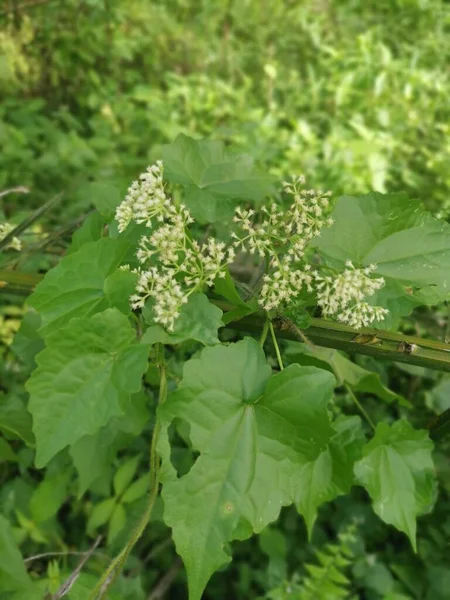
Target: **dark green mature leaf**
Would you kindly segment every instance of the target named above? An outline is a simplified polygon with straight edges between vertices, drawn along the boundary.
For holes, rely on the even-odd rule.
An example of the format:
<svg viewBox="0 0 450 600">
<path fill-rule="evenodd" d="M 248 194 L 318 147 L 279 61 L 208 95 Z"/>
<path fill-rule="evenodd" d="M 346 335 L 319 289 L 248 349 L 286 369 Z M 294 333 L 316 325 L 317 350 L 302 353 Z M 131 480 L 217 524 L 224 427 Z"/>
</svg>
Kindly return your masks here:
<svg viewBox="0 0 450 600">
<path fill-rule="evenodd" d="M 336 431 L 335 435 L 330 438 L 327 447 L 312 461 L 305 464 L 300 471 L 297 482 L 296 504 L 300 513 L 304 516 L 308 531 L 309 537 L 311 537 L 313 525 L 317 516 L 317 510 L 320 505 L 333 499 L 340 495 L 348 493 L 354 483 L 353 466 L 356 461 L 360 459 L 365 439 L 359 417 L 343 417 L 333 423 L 333 427 Z"/>
<path fill-rule="evenodd" d="M 225 325 L 242 318 L 257 311 L 259 308 L 256 298 L 246 302 L 242 299 L 237 290 L 233 279 L 228 269 L 227 268 L 225 278 L 217 278 L 214 287 L 214 292 L 227 300 L 236 307 L 226 312 L 222 319 Z"/>
<path fill-rule="evenodd" d="M 43 522 L 55 515 L 66 498 L 68 494 L 68 486 L 71 476 L 70 470 L 64 470 L 53 474 L 47 473 L 44 479 L 34 490 L 30 500 L 30 510 L 33 521 L 37 523 Z"/>
<path fill-rule="evenodd" d="M 120 191 L 117 186 L 107 182 L 92 182 L 86 186 L 86 191 L 92 203 L 97 209 L 102 216 L 108 220 L 110 220 L 114 217 L 116 209 L 122 200 L 122 197 Z"/>
<path fill-rule="evenodd" d="M 72 254 L 76 252 L 84 245 L 90 242 L 94 242 L 102 238 L 106 222 L 104 217 L 96 211 L 93 211 L 84 221 L 80 228 L 76 230 L 72 237 L 72 241 L 70 246 L 67 251 L 67 254 Z"/>
<path fill-rule="evenodd" d="M 450 289 L 450 224 L 437 220 L 424 210 L 419 200 L 410 200 L 404 193 L 388 194 L 371 193 L 361 197 L 341 197 L 338 201 L 332 215 L 335 221 L 333 226 L 323 231 L 316 244 L 320 251 L 332 265 L 342 266 L 347 259 L 352 260 L 356 266 L 365 266 L 373 263 L 377 265 L 377 275 L 396 281 L 389 289 L 389 298 L 382 299 L 388 292 L 381 290 L 378 297 L 373 300 L 387 306 L 394 317 L 406 314 L 416 305 L 426 302 L 426 297 L 422 295 L 416 298 L 408 292 L 408 285 L 423 289 L 427 286 L 436 286 L 436 291 L 441 300 L 448 296 Z M 437 301 L 435 292 L 433 302 Z"/>
<path fill-rule="evenodd" d="M 181 133 L 172 144 L 163 146 L 163 157 L 166 178 L 172 182 L 181 184 L 186 187 L 184 200 L 194 217 L 202 223 L 213 222 L 228 218 L 232 215 L 235 199 L 259 201 L 273 192 L 273 178 L 266 174 L 257 172 L 250 156 L 233 154 L 227 151 L 223 143 L 219 141 L 201 140 L 196 140 Z"/>
<path fill-rule="evenodd" d="M 91 315 L 108 307 L 108 302 L 105 297 L 104 286 L 106 278 L 116 270 L 123 260 L 129 248 L 128 244 L 125 240 L 104 238 L 97 241 L 84 245 L 79 251 L 64 258 L 55 268 L 48 272 L 46 276 L 29 299 L 29 303 L 40 313 L 42 320 L 42 327 L 41 332 L 47 334 L 58 329 L 68 323 L 72 318 Z"/>
<path fill-rule="evenodd" d="M 33 416 L 37 448 L 36 465 L 43 466 L 64 447 L 73 445 L 84 436 L 94 434 L 112 418 L 124 413 L 131 394 L 140 390 L 142 376 L 147 367 L 148 346 L 134 343 L 135 333 L 125 316 L 115 309 L 109 309 L 104 312 L 87 318 L 75 319 L 63 329 L 48 335 L 46 349 L 37 356 L 38 367 L 27 384 L 31 396 L 29 409 Z"/>
<path fill-rule="evenodd" d="M 400 420 L 390 426 L 386 423 L 378 424 L 374 438 L 363 448 L 363 457 L 355 466 L 355 473 L 357 481 L 366 488 L 372 498 L 374 510 L 381 519 L 402 531 L 408 536 L 414 549 L 416 550 L 416 517 L 429 511 L 435 499 L 436 483 L 432 456 L 433 444 L 424 430 L 414 430 L 406 420 Z"/>
<path fill-rule="evenodd" d="M 236 344 L 206 348 L 199 357 L 185 364 L 183 382 L 160 409 L 163 431 L 159 448 L 163 459 L 163 495 L 165 506 L 164 520 L 172 529 L 177 549 L 187 568 L 191 600 L 198 600 L 212 573 L 230 559 L 223 547 L 225 543 L 240 536 L 238 526 L 246 521 L 254 532 L 259 532 L 278 517 L 281 507 L 298 500 L 299 508 L 312 526 L 318 504 L 346 491 L 352 482 L 352 465 L 362 444 L 356 418 L 345 421 L 335 429 L 330 423 L 327 406 L 332 394 L 334 378 L 329 372 L 315 368 L 292 365 L 273 378 L 263 352 L 255 340 L 247 338 Z M 168 426 L 175 417 L 189 423 L 192 446 L 201 453 L 190 473 L 178 479 L 170 460 L 170 449 L 166 433 Z M 307 476 L 308 465 L 318 462 L 316 472 L 327 484 L 325 498 L 319 497 L 321 490 L 314 491 L 311 501 L 306 502 L 303 486 L 310 485 L 311 478 Z M 322 453 L 329 452 L 331 466 L 323 465 Z M 321 465 L 325 470 L 323 476 L 319 471 Z M 335 442 L 337 435 L 343 441 Z M 342 446 L 347 450 L 336 450 Z"/>
<path fill-rule="evenodd" d="M 78 498 L 82 496 L 90 486 L 103 476 L 108 474 L 110 469 L 117 449 L 117 445 L 121 438 L 121 434 L 139 435 L 150 417 L 148 409 L 148 398 L 143 391 L 132 395 L 125 414 L 111 420 L 107 424 L 94 434 L 84 436 L 70 448 L 70 454 L 79 476 Z"/>
<path fill-rule="evenodd" d="M 176 322 L 173 332 L 167 332 L 161 325 L 153 325 L 147 329 L 142 338 L 142 343 L 152 345 L 156 343 L 171 344 L 178 344 L 190 339 L 198 341 L 206 346 L 220 343 L 217 334 L 219 328 L 223 327 L 222 318 L 222 311 L 216 306 L 210 303 L 206 295 L 199 293 L 191 295 L 187 303 L 182 306 L 179 317 Z M 147 322 L 152 323 L 152 311 L 147 309 L 143 312 Z"/>
<path fill-rule="evenodd" d="M 15 591 L 31 588 L 31 581 L 26 571 L 24 564 L 23 559 L 15 541 L 11 527 L 6 518 L 0 515 L 0 589 L 2 592 Z"/>
<path fill-rule="evenodd" d="M 316 347 L 312 350 L 304 344 L 292 343 L 288 346 L 287 355 L 290 361 L 295 361 L 305 365 L 313 365 L 323 368 L 328 368 L 336 375 L 338 385 L 346 384 L 350 386 L 354 391 L 370 393 L 389 403 L 397 401 L 404 406 L 411 407 L 411 404 L 402 396 L 386 387 L 382 382 L 379 374 L 361 367 L 336 350 L 325 348 Z"/>
<path fill-rule="evenodd" d="M 129 298 L 134 293 L 138 276 L 137 274 L 127 270 L 116 270 L 106 278 L 104 285 L 104 292 L 110 307 L 117 308 L 123 313 L 127 315 L 131 313 L 131 307 Z"/>
<path fill-rule="evenodd" d="M 34 446 L 34 436 L 32 430 L 32 423 L 31 416 L 27 409 L 23 400 L 17 395 L 12 394 L 7 396 L 0 395 L 0 430 L 8 437 L 14 437 L 21 438 L 24 442 L 30 446 Z"/>
</svg>

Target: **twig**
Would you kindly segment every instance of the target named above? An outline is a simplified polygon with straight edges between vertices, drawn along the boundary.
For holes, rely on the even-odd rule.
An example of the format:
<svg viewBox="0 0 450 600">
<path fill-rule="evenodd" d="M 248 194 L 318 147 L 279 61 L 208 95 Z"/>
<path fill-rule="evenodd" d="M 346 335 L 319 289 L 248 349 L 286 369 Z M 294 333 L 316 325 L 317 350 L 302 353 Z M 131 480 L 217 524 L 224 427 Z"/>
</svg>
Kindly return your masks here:
<svg viewBox="0 0 450 600">
<path fill-rule="evenodd" d="M 64 583 L 60 587 L 55 594 L 51 595 L 51 600 L 58 600 L 67 594 L 70 590 L 77 579 L 83 567 L 92 555 L 99 544 L 103 536 L 98 536 L 91 548 L 85 553 L 83 557 L 74 571 Z"/>
<path fill-rule="evenodd" d="M 25 564 L 29 563 L 45 558 L 57 557 L 74 556 L 84 556 L 87 552 L 75 551 L 67 551 L 63 552 L 48 552 L 34 555 L 24 559 Z M 105 553 L 97 551 L 92 553 L 95 555 L 109 560 L 109 556 Z"/>
<path fill-rule="evenodd" d="M 181 560 L 178 556 L 174 563 L 161 579 L 156 586 L 152 591 L 147 600 L 159 600 L 164 597 L 164 596 L 171 586 L 177 575 L 182 566 Z"/>
<path fill-rule="evenodd" d="M 8 189 L 0 192 L 0 198 L 12 193 L 20 193 L 27 194 L 30 192 L 29 188 L 28 188 L 24 186 L 19 186 L 17 187 Z"/>
</svg>

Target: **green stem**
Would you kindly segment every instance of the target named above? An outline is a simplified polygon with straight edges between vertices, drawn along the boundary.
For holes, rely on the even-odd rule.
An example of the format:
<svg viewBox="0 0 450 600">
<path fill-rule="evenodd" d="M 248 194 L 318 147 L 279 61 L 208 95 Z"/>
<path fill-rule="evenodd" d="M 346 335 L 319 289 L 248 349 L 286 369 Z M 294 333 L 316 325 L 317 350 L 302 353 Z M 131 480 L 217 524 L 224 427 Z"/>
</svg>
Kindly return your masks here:
<svg viewBox="0 0 450 600">
<path fill-rule="evenodd" d="M 150 492 L 147 507 L 139 523 L 127 544 L 118 555 L 111 563 L 105 572 L 89 597 L 89 600 L 101 600 L 105 598 L 108 590 L 114 582 L 119 574 L 133 548 L 144 532 L 149 522 L 155 501 L 158 495 L 159 487 L 160 459 L 157 453 L 157 446 L 161 427 L 159 419 L 157 414 L 155 428 L 152 437 L 150 452 Z M 158 343 L 157 353 L 160 372 L 160 385 L 158 406 L 166 400 L 167 394 L 167 385 L 166 368 L 164 363 L 163 346 Z"/>
<path fill-rule="evenodd" d="M 282 360 L 279 347 L 277 341 L 275 333 L 273 326 L 272 321 L 269 321 L 269 327 L 272 339 L 274 345 L 277 358 L 280 369 L 280 370 L 284 370 L 284 366 Z"/>
<path fill-rule="evenodd" d="M 263 347 L 266 340 L 269 328 L 269 319 L 265 319 L 267 320 L 264 322 L 263 328 L 260 339 L 259 343 L 261 347 Z"/>
<path fill-rule="evenodd" d="M 366 411 L 351 388 L 348 384 L 344 384 L 345 387 L 347 392 L 352 399 L 369 424 L 372 429 L 375 430 L 375 425 L 371 418 Z"/>
</svg>

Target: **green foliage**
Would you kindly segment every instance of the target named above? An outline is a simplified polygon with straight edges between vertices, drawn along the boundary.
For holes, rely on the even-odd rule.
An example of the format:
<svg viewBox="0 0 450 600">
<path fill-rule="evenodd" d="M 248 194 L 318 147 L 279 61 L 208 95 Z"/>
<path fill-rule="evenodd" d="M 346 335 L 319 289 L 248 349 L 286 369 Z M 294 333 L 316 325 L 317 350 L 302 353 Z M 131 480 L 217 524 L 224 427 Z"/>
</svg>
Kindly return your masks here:
<svg viewBox="0 0 450 600">
<path fill-rule="evenodd" d="M 430 510 L 435 500 L 435 491 L 434 468 L 431 454 L 433 446 L 426 431 L 415 431 L 408 422 L 401 420 L 390 426 L 386 423 L 378 423 L 374 438 L 363 448 L 364 457 L 355 465 L 355 474 L 358 481 L 366 487 L 372 499 L 375 512 L 386 522 L 395 526 L 407 534 L 414 548 L 416 548 L 416 516 Z"/>
<path fill-rule="evenodd" d="M 47 348 L 36 357 L 38 367 L 29 381 L 30 409 L 34 423 L 33 429 L 37 442 L 37 464 L 42 467 L 60 450 L 77 442 L 85 436 L 94 434 L 111 419 L 124 413 L 127 409 L 131 394 L 139 391 L 143 374 L 146 368 L 148 352 L 148 346 L 134 343 L 134 333 L 126 318 L 113 308 L 92 317 L 73 320 L 64 328 L 47 336 Z"/>
<path fill-rule="evenodd" d="M 172 144 L 163 147 L 162 156 L 166 169 L 166 174 L 168 181 L 184 185 L 184 201 L 194 217 L 201 223 L 215 222 L 232 217 L 234 200 L 251 200 L 256 202 L 260 201 L 272 191 L 273 179 L 261 173 L 255 171 L 253 157 L 246 155 L 233 155 L 226 151 L 223 143 L 212 141 L 196 141 L 184 135 L 180 135 Z"/>
<path fill-rule="evenodd" d="M 445 600 L 448 594 L 449 496 L 447 378 L 430 369 L 449 348 L 428 340 L 446 338 L 450 238 L 445 217 L 449 210 L 448 6 L 440 0 L 383 0 L 379 3 L 258 1 L 200 4 L 187 0 L 67 2 L 11 2 L 0 12 L 0 223 L 27 224 L 19 234 L 23 252 L 3 248 L 0 259 L 0 600 L 35 600 L 54 595 L 73 577 L 68 600 L 86 600 L 101 586 L 110 600 L 143 600 L 155 597 L 186 598 L 185 564 L 191 599 L 334 598 Z M 341 346 L 340 325 L 333 323 L 322 340 L 328 349 L 281 340 L 287 332 L 300 340 L 322 315 L 316 292 L 303 289 L 296 302 L 275 314 L 261 312 L 261 290 L 270 267 L 265 257 L 239 254 L 210 288 L 201 285 L 182 307 L 172 332 L 158 322 L 153 299 L 139 312 L 129 304 L 140 274 L 136 248 L 143 235 L 152 235 L 158 226 L 131 225 L 121 234 L 113 217 L 128 185 L 151 161 L 164 158 L 167 194 L 175 206 L 186 205 L 196 220 L 189 235 L 200 244 L 212 238 L 229 245 L 234 207 L 257 210 L 268 200 L 284 211 L 288 196 L 274 183 L 304 171 L 310 186 L 334 191 L 327 213 L 335 222 L 304 249 L 311 270 L 337 279 L 350 259 L 357 269 L 375 263 L 386 284 L 367 300 L 390 311 L 376 326 L 399 334 L 347 331 L 350 342 Z M 64 189 L 64 201 L 44 214 L 33 211 Z M 101 544 L 77 572 L 81 552 L 87 552 L 98 534 Z M 370 346 L 378 357 L 406 361 L 402 365 L 358 355 Z M 24 184 L 32 189 L 27 196 L 2 191 Z M 275 251 L 285 257 L 290 247 L 279 239 Z M 267 336 L 268 320 L 274 318 L 278 334 Z M 399 341 L 412 332 L 419 337 L 412 345 Z"/>
</svg>

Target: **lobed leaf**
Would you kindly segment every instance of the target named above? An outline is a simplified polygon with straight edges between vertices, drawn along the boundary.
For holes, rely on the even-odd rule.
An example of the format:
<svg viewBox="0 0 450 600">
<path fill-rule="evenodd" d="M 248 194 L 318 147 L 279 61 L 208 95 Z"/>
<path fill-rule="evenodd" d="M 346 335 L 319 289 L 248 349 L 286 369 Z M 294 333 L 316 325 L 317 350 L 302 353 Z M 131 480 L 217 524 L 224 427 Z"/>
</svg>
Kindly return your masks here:
<svg viewBox="0 0 450 600">
<path fill-rule="evenodd" d="M 163 146 L 162 156 L 165 168 L 165 175 L 168 180 L 186 186 L 184 200 L 194 217 L 201 223 L 213 222 L 232 217 L 235 199 L 258 201 L 273 192 L 273 178 L 266 174 L 256 171 L 251 156 L 230 153 L 221 141 L 196 140 L 181 133 L 172 144 Z"/>
<path fill-rule="evenodd" d="M 235 344 L 205 348 L 201 355 L 185 364 L 182 384 L 159 409 L 163 433 L 158 447 L 162 457 L 163 497 L 165 506 L 164 519 L 172 528 L 177 550 L 186 565 L 191 600 L 199 599 L 212 573 L 231 559 L 223 548 L 227 541 L 248 536 L 251 531 L 258 532 L 278 517 L 281 507 L 296 502 L 311 528 L 318 504 L 346 491 L 352 482 L 352 469 L 355 456 L 363 441 L 359 430 L 359 420 L 354 418 L 335 429 L 330 422 L 327 406 L 332 394 L 334 378 L 329 372 L 315 368 L 292 365 L 274 377 L 256 340 L 248 338 Z M 189 423 L 192 446 L 201 453 L 189 473 L 179 479 L 171 462 L 167 430 L 175 417 Z M 311 501 L 303 501 L 311 480 L 305 475 L 309 464 L 315 463 L 316 478 L 327 482 L 327 493 L 322 500 L 317 491 Z M 336 436 L 347 437 L 348 452 L 339 452 L 333 440 Z M 329 453 L 331 465 L 325 465 L 324 451 Z"/>
<path fill-rule="evenodd" d="M 415 551 L 416 549 L 416 517 L 429 511 L 435 499 L 436 481 L 432 456 L 433 444 L 424 430 L 414 430 L 406 420 L 399 420 L 391 426 L 384 422 L 377 425 L 374 438 L 364 447 L 363 457 L 355 466 L 355 475 L 360 484 L 366 488 L 372 498 L 374 510 L 383 521 L 394 526 L 408 536 Z"/>
<path fill-rule="evenodd" d="M 74 319 L 62 330 L 49 334 L 46 348 L 36 357 L 37 367 L 27 384 L 30 395 L 29 409 L 33 417 L 37 449 L 36 464 L 42 468 L 59 450 L 74 444 L 84 436 L 94 434 L 111 419 L 124 413 L 131 394 L 140 390 L 142 377 L 147 365 L 148 346 L 134 343 L 135 334 L 126 317 L 116 309 L 110 309 L 88 318 Z"/>
<path fill-rule="evenodd" d="M 80 250 L 63 258 L 55 268 L 48 272 L 29 299 L 29 303 L 40 313 L 42 321 L 41 333 L 48 334 L 67 324 L 72 318 L 88 316 L 108 308 L 109 304 L 104 291 L 105 280 L 111 275 L 122 262 L 129 249 L 129 245 L 126 240 L 103 238 L 97 241 L 85 244 Z"/>
</svg>

